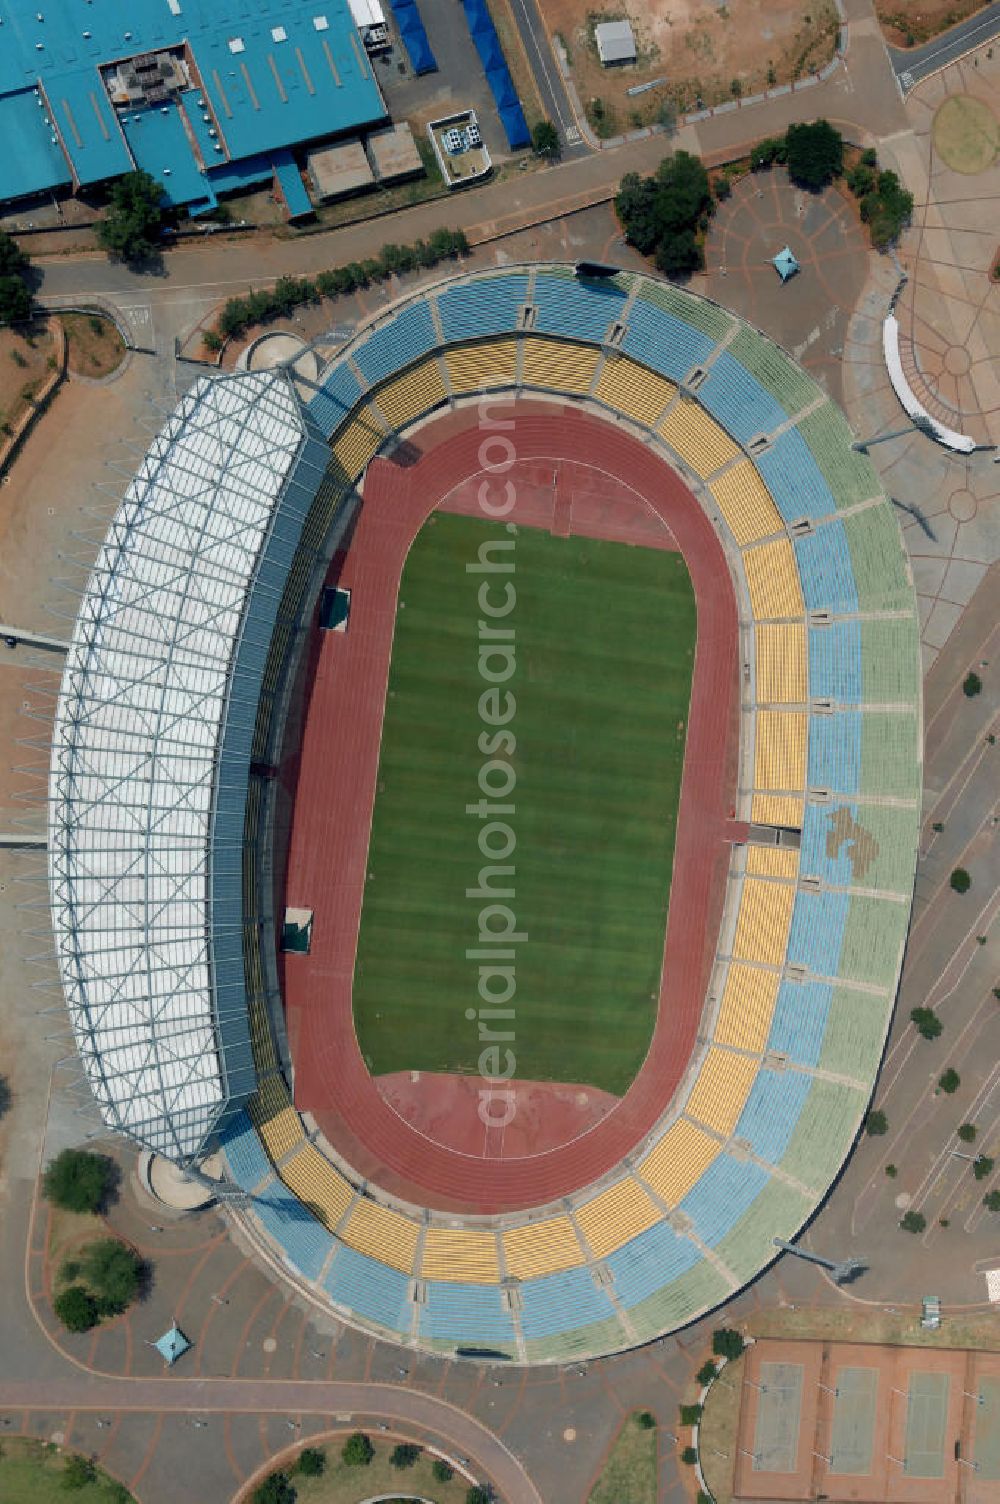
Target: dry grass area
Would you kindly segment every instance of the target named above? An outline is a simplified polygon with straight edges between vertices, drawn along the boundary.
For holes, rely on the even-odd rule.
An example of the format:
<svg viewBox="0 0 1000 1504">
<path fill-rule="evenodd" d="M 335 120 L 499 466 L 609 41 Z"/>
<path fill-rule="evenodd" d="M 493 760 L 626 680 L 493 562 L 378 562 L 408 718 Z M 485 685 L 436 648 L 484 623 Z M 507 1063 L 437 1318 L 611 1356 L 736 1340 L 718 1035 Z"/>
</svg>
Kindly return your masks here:
<svg viewBox="0 0 1000 1504">
<path fill-rule="evenodd" d="M 878 7 L 877 14 L 886 40 L 895 47 L 914 47 L 919 46 L 984 8 L 984 0 L 887 0 Z"/>
<path fill-rule="evenodd" d="M 539 0 L 549 35 L 560 39 L 569 57 L 572 77 L 587 114 L 598 121 L 600 135 L 610 135 L 656 121 L 667 102 L 681 112 L 724 102 L 738 95 L 747 96 L 806 75 L 829 61 L 835 51 L 838 23 L 833 0 L 730 0 L 724 4 L 707 6 L 700 0 L 630 0 L 601 9 L 588 7 L 579 0 Z M 631 22 L 637 46 L 637 63 L 604 69 L 599 60 L 592 32 L 597 21 L 626 18 Z M 663 78 L 667 82 L 641 95 L 628 97 L 628 88 Z M 592 107 L 595 99 L 604 104 L 603 112 Z"/>
<path fill-rule="evenodd" d="M 55 341 L 44 320 L 39 320 L 22 330 L 0 329 L 0 427 L 5 438 L 11 432 L 55 366 Z"/>
<path fill-rule="evenodd" d="M 600 1476 L 589 1497 L 588 1504 L 648 1504 L 657 1504 L 657 1434 L 655 1428 L 644 1429 L 638 1422 L 638 1413 L 632 1413 L 623 1423 Z"/>
<path fill-rule="evenodd" d="M 975 1349 L 1000 1352 L 1000 1326 L 994 1312 L 985 1310 L 950 1315 L 945 1307 L 941 1327 L 936 1331 L 925 1331 L 920 1326 L 920 1310 L 916 1307 L 890 1308 L 852 1303 L 831 1307 L 770 1308 L 754 1313 L 747 1323 L 750 1334 L 757 1337 L 810 1338 L 850 1342 L 952 1349 Z"/>
<path fill-rule="evenodd" d="M 699 1455 L 705 1478 L 717 1504 L 731 1504 L 733 1490 L 735 1443 L 738 1424 L 745 1358 L 740 1357 L 727 1364 L 709 1390 L 699 1429 Z"/>
<path fill-rule="evenodd" d="M 126 352 L 125 344 L 118 330 L 111 321 L 100 316 L 71 313 L 60 315 L 67 339 L 67 363 L 70 374 L 97 379 L 108 376 L 120 366 Z"/>
</svg>

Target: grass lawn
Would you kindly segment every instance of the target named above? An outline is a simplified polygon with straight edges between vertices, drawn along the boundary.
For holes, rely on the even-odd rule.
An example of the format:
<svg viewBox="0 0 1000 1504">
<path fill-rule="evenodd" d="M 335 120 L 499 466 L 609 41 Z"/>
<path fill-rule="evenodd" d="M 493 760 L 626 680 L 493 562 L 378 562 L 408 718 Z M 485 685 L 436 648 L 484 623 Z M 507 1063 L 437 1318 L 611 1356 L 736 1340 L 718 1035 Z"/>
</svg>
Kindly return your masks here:
<svg viewBox="0 0 1000 1504">
<path fill-rule="evenodd" d="M 109 320 L 96 315 L 62 314 L 61 318 L 67 338 L 67 361 L 70 372 L 97 379 L 108 375 L 119 367 L 125 355 L 125 344 L 115 325 Z"/>
<path fill-rule="evenodd" d="M 343 1463 L 340 1455 L 343 1439 L 336 1439 L 321 1447 L 327 1458 L 327 1469 L 320 1478 L 307 1478 L 296 1474 L 293 1479 L 298 1504 L 354 1504 L 369 1498 L 395 1498 L 395 1492 L 407 1497 L 413 1496 L 440 1504 L 464 1504 L 469 1485 L 468 1481 L 456 1473 L 450 1481 L 442 1483 L 434 1479 L 432 1469 L 433 1459 L 423 1453 L 413 1467 L 406 1469 L 393 1468 L 389 1460 L 396 1441 L 379 1439 L 372 1435 L 375 1456 L 367 1467 L 350 1467 Z"/>
<path fill-rule="evenodd" d="M 658 1496 L 657 1481 L 657 1433 L 655 1428 L 644 1429 L 637 1423 L 637 1413 L 633 1413 L 625 1421 L 613 1446 L 602 1474 L 589 1496 L 588 1504 L 655 1504 Z"/>
<path fill-rule="evenodd" d="M 493 605 L 504 603 L 503 581 L 515 583 L 517 604 L 497 626 L 514 628 L 516 671 L 503 686 L 517 701 L 509 726 L 517 745 L 491 750 L 496 763 L 511 762 L 517 785 L 500 803 L 516 806 L 504 819 L 517 837 L 513 854 L 492 858 L 516 868 L 492 885 L 516 890 L 509 904 L 528 939 L 517 947 L 514 1023 L 517 1079 L 585 1083 L 620 1095 L 634 1077 L 649 1045 L 658 995 L 694 652 L 696 608 L 688 572 L 679 554 L 520 529 L 512 539 L 498 522 L 439 514 L 417 536 L 405 567 L 397 615 L 354 987 L 355 1022 L 362 1051 L 373 1074 L 404 1070 L 476 1072 L 482 1044 L 465 1010 L 479 1007 L 479 961 L 465 955 L 479 944 L 479 913 L 490 900 L 465 896 L 479 887 L 481 819 L 465 812 L 482 798 L 478 774 L 491 755 L 477 744 L 479 736 L 500 737 L 480 719 L 479 697 L 491 686 L 479 673 L 478 586 L 488 578 Z M 483 542 L 512 541 L 513 575 L 467 573 Z M 493 770 L 494 787 L 502 787 L 503 767 Z"/>
<path fill-rule="evenodd" d="M 125 1504 L 133 1498 L 124 1487 L 99 1471 L 94 1482 L 68 1492 L 63 1481 L 67 1455 L 42 1442 L 21 1438 L 4 1437 L 0 1446 L 0 1499 L 15 1504 L 54 1504 L 71 1498 L 75 1504 Z"/>
<path fill-rule="evenodd" d="M 947 166 L 960 173 L 974 175 L 991 167 L 1000 149 L 1000 122 L 984 101 L 967 95 L 956 95 L 948 98 L 937 109 L 932 122 L 932 139 L 935 148 Z"/>
</svg>

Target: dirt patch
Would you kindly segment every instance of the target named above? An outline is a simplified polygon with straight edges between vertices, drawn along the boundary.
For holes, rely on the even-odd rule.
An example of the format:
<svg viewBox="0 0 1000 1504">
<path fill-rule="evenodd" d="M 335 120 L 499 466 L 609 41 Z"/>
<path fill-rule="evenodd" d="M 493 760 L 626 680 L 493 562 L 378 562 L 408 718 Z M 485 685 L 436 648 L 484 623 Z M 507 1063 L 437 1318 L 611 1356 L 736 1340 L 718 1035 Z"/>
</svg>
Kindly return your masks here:
<svg viewBox="0 0 1000 1504">
<path fill-rule="evenodd" d="M 60 315 L 67 339 L 67 363 L 70 374 L 95 379 L 105 378 L 119 368 L 126 353 L 125 343 L 115 325 L 109 320 L 98 315 L 72 313 Z"/>
<path fill-rule="evenodd" d="M 839 23 L 832 0 L 815 0 L 804 6 L 794 0 L 739 0 L 707 7 L 698 0 L 636 0 L 603 10 L 586 7 L 577 0 L 539 0 L 549 35 L 560 40 L 569 59 L 571 75 L 585 109 L 603 136 L 657 121 L 669 105 L 682 111 L 706 107 L 797 79 L 822 67 L 834 55 Z M 592 29 L 599 20 L 629 19 L 636 42 L 636 64 L 604 68 L 598 57 Z M 665 80 L 644 94 L 628 96 L 629 87 Z"/>
<path fill-rule="evenodd" d="M 45 321 L 38 321 L 15 332 L 10 329 L 0 329 L 0 428 L 5 437 L 11 433 L 54 369 L 56 361 L 54 338 Z"/>
<path fill-rule="evenodd" d="M 985 8 L 982 0 L 898 0 L 895 4 L 879 7 L 877 15 L 886 39 L 893 47 L 917 47 Z"/>
<path fill-rule="evenodd" d="M 826 838 L 826 857 L 832 861 L 837 859 L 843 846 L 847 845 L 847 854 L 851 862 L 853 877 L 859 881 L 863 878 L 878 855 L 880 847 L 867 828 L 855 821 L 848 807 L 840 807 L 830 817 L 830 823 Z"/>
<path fill-rule="evenodd" d="M 733 1449 L 738 1426 L 745 1365 L 745 1355 L 727 1364 L 709 1389 L 698 1433 L 699 1456 L 706 1482 L 717 1504 L 731 1504 L 733 1493 Z"/>
</svg>

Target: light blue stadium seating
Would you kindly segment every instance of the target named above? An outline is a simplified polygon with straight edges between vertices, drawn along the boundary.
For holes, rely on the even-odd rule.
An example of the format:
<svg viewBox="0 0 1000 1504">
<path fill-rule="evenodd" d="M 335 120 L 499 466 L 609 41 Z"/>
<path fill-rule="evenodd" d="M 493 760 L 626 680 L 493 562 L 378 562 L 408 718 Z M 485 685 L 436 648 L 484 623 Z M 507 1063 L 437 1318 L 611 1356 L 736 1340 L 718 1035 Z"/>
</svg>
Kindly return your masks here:
<svg viewBox="0 0 1000 1504">
<path fill-rule="evenodd" d="M 503 1307 L 501 1289 L 495 1285 L 483 1285 L 434 1280 L 426 1283 L 426 1302 L 420 1311 L 420 1335 L 427 1340 L 453 1341 L 459 1345 L 500 1344 L 513 1345 L 516 1340 L 511 1314 Z"/>
<path fill-rule="evenodd" d="M 818 893 L 803 891 L 797 892 L 793 911 L 787 955 L 788 964 L 805 966 L 813 973 L 820 976 L 836 977 L 842 946 L 850 897 L 849 893 L 825 890 Z"/>
<path fill-rule="evenodd" d="M 838 621 L 827 626 L 810 629 L 808 636 L 809 664 L 809 695 L 815 699 L 828 699 L 840 704 L 858 704 L 862 698 L 861 627 L 856 621 Z"/>
<path fill-rule="evenodd" d="M 576 279 L 538 273 L 532 299 L 535 309 L 534 332 L 561 334 L 571 338 L 599 343 L 603 342 L 613 321 L 619 318 L 627 295 L 612 282 L 581 282 Z"/>
<path fill-rule="evenodd" d="M 693 1220 L 695 1233 L 710 1247 L 714 1247 L 742 1216 L 769 1180 L 768 1172 L 751 1162 L 741 1162 L 724 1152 L 715 1159 L 680 1204 L 680 1210 Z"/>
<path fill-rule="evenodd" d="M 836 506 L 830 490 L 800 433 L 793 428 L 780 435 L 771 447 L 757 456 L 756 463 L 784 520 L 789 524 L 804 516 L 816 519 L 835 512 Z"/>
<path fill-rule="evenodd" d="M 523 1305 L 521 1315 L 522 1330 L 527 1340 L 544 1338 L 561 1332 L 583 1327 L 614 1317 L 616 1310 L 605 1291 L 597 1287 L 588 1269 L 578 1268 L 524 1282 L 520 1287 Z"/>
<path fill-rule="evenodd" d="M 354 350 L 356 364 L 370 384 L 395 373 L 424 355 L 437 344 L 437 337 L 429 305 L 424 301 L 405 307 L 394 319 L 378 328 L 373 335 Z"/>
<path fill-rule="evenodd" d="M 323 391 L 314 395 L 309 402 L 308 412 L 321 428 L 325 438 L 329 439 L 337 428 L 346 420 L 361 394 L 361 386 L 350 367 L 344 364 L 333 368 L 323 386 Z"/>
<path fill-rule="evenodd" d="M 828 983 L 783 981 L 780 986 L 768 1042 L 768 1050 L 787 1055 L 793 1062 L 814 1067 L 819 1059 L 832 998 L 832 988 Z"/>
<path fill-rule="evenodd" d="M 220 1137 L 233 1177 L 242 1189 L 250 1192 L 272 1173 L 272 1167 L 257 1133 L 246 1113 L 240 1111 L 225 1129 Z"/>
<path fill-rule="evenodd" d="M 280 1246 L 290 1263 L 295 1266 L 307 1280 L 316 1280 L 321 1272 L 325 1261 L 334 1245 L 334 1238 L 326 1229 L 277 1178 L 257 1196 L 253 1203 L 253 1211 L 270 1235 Z"/>
<path fill-rule="evenodd" d="M 797 1072 L 762 1069 L 758 1074 L 733 1136 L 749 1141 L 754 1153 L 771 1164 L 779 1164 L 796 1125 L 804 1101 L 812 1085 L 812 1077 Z"/>
<path fill-rule="evenodd" d="M 519 309 L 527 300 L 528 277 L 522 274 L 476 281 L 474 285 L 459 285 L 446 289 L 436 298 L 445 338 L 448 342 L 465 340 L 515 331 Z"/>
<path fill-rule="evenodd" d="M 835 793 L 852 794 L 859 790 L 861 747 L 861 713 L 853 708 L 826 714 L 817 714 L 810 717 L 808 740 L 808 785 L 814 789 L 828 789 Z"/>
<path fill-rule="evenodd" d="M 407 1276 L 345 1245 L 339 1245 L 325 1282 L 325 1288 L 333 1300 L 390 1329 L 409 1335 L 413 1307 L 407 1298 L 409 1283 Z"/>
<path fill-rule="evenodd" d="M 635 358 L 676 381 L 682 380 L 692 368 L 703 363 L 714 348 L 714 340 L 663 310 L 639 298 L 632 307 L 628 320 L 628 328 L 622 342 L 623 349 Z"/>
<path fill-rule="evenodd" d="M 683 1274 L 701 1259 L 699 1249 L 675 1232 L 666 1221 L 660 1221 L 608 1256 L 606 1262 L 614 1274 L 616 1292 L 625 1308 L 630 1308 Z"/>
<path fill-rule="evenodd" d="M 852 613 L 858 611 L 858 600 L 850 556 L 842 523 L 837 521 L 820 526 L 815 532 L 794 540 L 805 602 L 808 610 L 828 610 L 835 613 Z"/>
<path fill-rule="evenodd" d="M 744 444 L 759 433 L 768 433 L 786 421 L 786 415 L 780 405 L 741 364 L 723 350 L 710 367 L 708 376 L 697 392 L 699 400 L 735 438 Z"/>
<path fill-rule="evenodd" d="M 836 810 L 848 809 L 852 819 L 857 819 L 857 806 L 841 802 L 819 805 L 806 802 L 802 829 L 800 871 L 803 876 L 814 876 L 834 886 L 849 886 L 853 878 L 849 842 L 841 842 L 834 857 L 827 854 L 827 843 L 832 834 L 832 818 Z"/>
</svg>

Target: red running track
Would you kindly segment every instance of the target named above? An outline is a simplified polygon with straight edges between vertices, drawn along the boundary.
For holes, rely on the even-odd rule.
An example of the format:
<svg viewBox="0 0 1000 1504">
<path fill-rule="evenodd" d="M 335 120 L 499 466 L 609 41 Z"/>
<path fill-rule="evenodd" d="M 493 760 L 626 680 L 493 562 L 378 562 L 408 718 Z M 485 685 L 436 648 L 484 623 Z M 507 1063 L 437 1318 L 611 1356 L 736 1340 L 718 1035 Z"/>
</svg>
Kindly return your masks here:
<svg viewBox="0 0 1000 1504">
<path fill-rule="evenodd" d="M 698 610 L 698 633 L 676 840 L 672 883 L 656 1026 L 644 1064 L 624 1097 L 569 1141 L 493 1158 L 482 1141 L 465 1149 L 428 1137 L 394 1111 L 365 1067 L 354 1033 L 351 988 L 364 885 L 383 711 L 400 577 L 412 539 L 437 505 L 466 511 L 472 478 L 485 474 L 478 454 L 482 436 L 468 410 L 440 418 L 422 428 L 395 460 L 376 459 L 369 468 L 359 522 L 346 554 L 336 565 L 339 582 L 353 591 L 348 634 L 322 634 L 300 748 L 292 759 L 294 807 L 285 901 L 316 910 L 311 955 L 283 958 L 284 995 L 298 1107 L 313 1112 L 327 1138 L 358 1174 L 403 1199 L 444 1210 L 487 1214 L 539 1205 L 579 1189 L 613 1168 L 653 1126 L 668 1106 L 692 1053 L 715 954 L 732 839 L 741 833 L 733 822 L 738 750 L 738 617 L 725 554 L 709 520 L 681 478 L 659 456 L 612 424 L 569 407 L 520 399 L 512 405 L 517 462 L 538 480 L 550 461 L 553 480 L 568 466 L 605 475 L 607 503 L 592 486 L 578 508 L 562 482 L 549 486 L 549 515 L 521 519 L 551 528 L 681 547 L 691 576 Z M 544 487 L 528 485 L 527 508 L 540 505 Z"/>
</svg>

